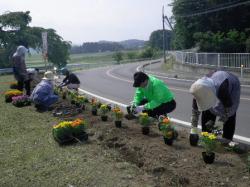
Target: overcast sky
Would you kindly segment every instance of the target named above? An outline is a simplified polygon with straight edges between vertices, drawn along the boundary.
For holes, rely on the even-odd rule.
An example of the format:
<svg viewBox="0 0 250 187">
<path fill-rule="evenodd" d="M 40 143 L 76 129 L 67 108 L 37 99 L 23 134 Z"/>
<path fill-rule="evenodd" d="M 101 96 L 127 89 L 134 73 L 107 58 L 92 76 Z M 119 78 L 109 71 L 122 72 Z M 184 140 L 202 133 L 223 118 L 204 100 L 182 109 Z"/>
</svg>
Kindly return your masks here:
<svg viewBox="0 0 250 187">
<path fill-rule="evenodd" d="M 32 18 L 31 26 L 37 26 L 45 28 L 52 28 L 56 30 L 58 34 L 64 38 L 64 40 L 70 41 L 76 44 L 80 44 L 84 42 L 104 40 L 115 41 L 119 41 L 129 39 L 137 39 L 148 40 L 151 32 L 155 30 L 162 29 L 162 22 L 161 18 L 162 14 L 162 6 L 165 5 L 165 14 L 168 16 L 172 16 L 171 7 L 168 6 L 171 0 L 43 0 L 39 1 L 35 0 L 0 0 L 0 15 L 7 11 L 29 11 Z"/>
</svg>

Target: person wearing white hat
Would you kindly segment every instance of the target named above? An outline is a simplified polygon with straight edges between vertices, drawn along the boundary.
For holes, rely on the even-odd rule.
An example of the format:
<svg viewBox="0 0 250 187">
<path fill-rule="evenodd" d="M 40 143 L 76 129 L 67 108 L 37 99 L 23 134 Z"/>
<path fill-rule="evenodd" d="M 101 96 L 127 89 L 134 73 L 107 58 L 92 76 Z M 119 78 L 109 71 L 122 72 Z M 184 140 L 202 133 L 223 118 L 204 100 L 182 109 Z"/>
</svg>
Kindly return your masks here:
<svg viewBox="0 0 250 187">
<path fill-rule="evenodd" d="M 208 77 L 206 76 L 196 81 L 191 85 L 190 89 L 190 93 L 194 96 L 193 101 L 191 123 L 191 134 L 196 134 L 197 130 L 198 122 L 200 113 L 202 113 L 201 119 L 202 127 L 202 131 L 211 132 L 211 129 L 207 125 L 212 123 L 213 126 L 218 116 L 219 120 L 223 122 L 223 138 L 228 140 L 232 140 L 235 131 L 236 117 L 236 113 L 239 105 L 240 99 L 240 83 L 238 78 L 234 75 L 228 72 L 222 71 L 217 71 Z"/>
<path fill-rule="evenodd" d="M 39 110 L 45 111 L 48 110 L 51 105 L 58 101 L 58 96 L 54 94 L 54 90 L 53 85 L 54 76 L 53 72 L 49 71 L 48 71 L 46 72 L 45 72 L 41 82 L 35 87 L 31 95 L 31 98 L 34 103 L 35 103 L 35 107 Z"/>
<path fill-rule="evenodd" d="M 17 47 L 16 51 L 13 55 L 12 57 L 13 65 L 13 70 L 14 76 L 17 81 L 18 86 L 18 90 L 19 90 L 23 91 L 23 87 L 25 87 L 26 93 L 28 95 L 30 95 L 30 80 L 28 76 L 28 74 L 26 68 L 25 59 L 25 55 L 28 50 L 23 46 L 21 46 L 21 45 Z"/>
</svg>

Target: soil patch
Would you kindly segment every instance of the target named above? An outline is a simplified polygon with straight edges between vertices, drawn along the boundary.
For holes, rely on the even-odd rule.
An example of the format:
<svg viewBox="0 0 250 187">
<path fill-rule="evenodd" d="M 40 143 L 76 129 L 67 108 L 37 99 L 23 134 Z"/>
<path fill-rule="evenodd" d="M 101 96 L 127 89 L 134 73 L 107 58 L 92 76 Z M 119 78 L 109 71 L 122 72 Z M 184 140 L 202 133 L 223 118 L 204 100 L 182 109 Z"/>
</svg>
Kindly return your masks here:
<svg viewBox="0 0 250 187">
<path fill-rule="evenodd" d="M 144 180 L 145 185 L 150 183 L 153 179 L 154 186 L 250 186 L 250 176 L 247 170 L 247 157 L 250 153 L 238 154 L 226 150 L 221 145 L 216 152 L 214 164 L 205 164 L 202 158 L 203 147 L 194 147 L 190 146 L 188 138 L 189 135 L 187 130 L 183 128 L 178 128 L 179 135 L 177 140 L 170 146 L 166 145 L 161 134 L 156 124 L 151 126 L 149 135 L 142 135 L 141 128 L 137 120 L 129 120 L 124 119 L 122 123 L 122 128 L 116 128 L 114 122 L 109 115 L 107 122 L 101 121 L 101 116 L 92 116 L 89 105 L 85 110 L 71 117 L 75 119 L 77 117 L 84 117 L 88 122 L 89 143 L 100 145 L 110 153 L 113 161 L 118 163 L 127 162 L 138 168 L 143 175 L 137 177 Z M 61 100 L 57 106 L 69 104 L 66 100 Z"/>
</svg>

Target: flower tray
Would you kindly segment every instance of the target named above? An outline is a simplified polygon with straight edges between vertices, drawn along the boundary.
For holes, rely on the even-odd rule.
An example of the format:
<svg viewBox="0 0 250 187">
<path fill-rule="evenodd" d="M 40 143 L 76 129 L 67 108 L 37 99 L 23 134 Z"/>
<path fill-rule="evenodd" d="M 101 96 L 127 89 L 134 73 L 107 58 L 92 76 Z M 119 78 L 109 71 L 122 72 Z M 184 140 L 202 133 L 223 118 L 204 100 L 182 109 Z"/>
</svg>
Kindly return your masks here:
<svg viewBox="0 0 250 187">
<path fill-rule="evenodd" d="M 52 133 L 55 140 L 56 141 L 61 145 L 75 143 L 81 141 L 87 141 L 88 139 L 88 134 L 86 132 L 78 133 L 77 135 L 75 134 L 69 135 L 65 134 L 65 135 L 60 137 L 60 138 L 57 137 L 55 132 L 53 129 Z"/>
</svg>

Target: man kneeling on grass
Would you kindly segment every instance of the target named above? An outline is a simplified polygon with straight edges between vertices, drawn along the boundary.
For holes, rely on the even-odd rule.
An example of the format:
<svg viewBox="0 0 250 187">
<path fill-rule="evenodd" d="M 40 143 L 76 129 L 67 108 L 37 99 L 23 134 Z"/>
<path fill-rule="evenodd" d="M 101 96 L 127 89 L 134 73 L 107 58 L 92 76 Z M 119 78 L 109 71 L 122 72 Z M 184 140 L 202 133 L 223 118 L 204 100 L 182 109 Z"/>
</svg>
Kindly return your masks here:
<svg viewBox="0 0 250 187">
<path fill-rule="evenodd" d="M 130 108 L 135 108 L 134 111 L 138 114 L 142 112 L 147 112 L 149 116 L 156 118 L 160 116 L 161 115 L 166 115 L 171 112 L 176 108 L 176 103 L 174 99 L 174 94 L 169 90 L 167 86 L 163 81 L 156 78 L 150 75 L 148 75 L 143 72 L 136 72 L 134 75 L 134 82 L 133 87 L 137 88 L 136 89 L 136 90 L 133 102 L 133 106 L 128 106 L 128 113 L 130 113 Z"/>
<path fill-rule="evenodd" d="M 40 111 L 44 111 L 48 110 L 51 105 L 58 101 L 58 96 L 54 94 L 53 84 L 54 76 L 52 72 L 51 71 L 47 71 L 46 73 L 45 71 L 44 77 L 43 77 L 41 82 L 35 87 L 31 95 L 31 98 L 34 103 L 35 103 L 35 107 Z"/>
</svg>

